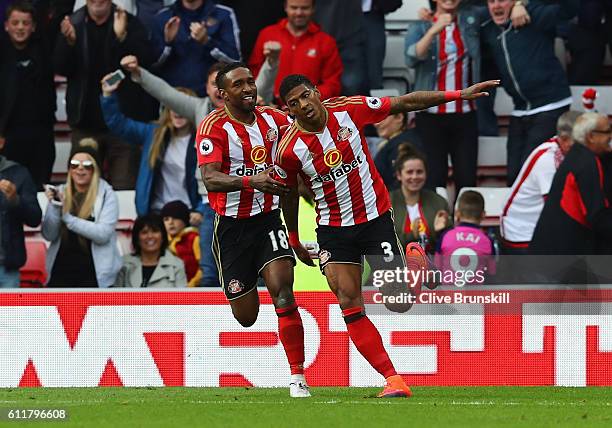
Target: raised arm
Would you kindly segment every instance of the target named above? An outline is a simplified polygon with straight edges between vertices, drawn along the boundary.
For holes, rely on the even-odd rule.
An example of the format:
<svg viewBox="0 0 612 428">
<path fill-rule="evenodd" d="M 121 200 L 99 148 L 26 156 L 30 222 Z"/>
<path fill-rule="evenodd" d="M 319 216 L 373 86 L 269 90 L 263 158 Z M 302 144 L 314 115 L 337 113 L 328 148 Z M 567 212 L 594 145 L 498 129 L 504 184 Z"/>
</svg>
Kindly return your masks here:
<svg viewBox="0 0 612 428">
<path fill-rule="evenodd" d="M 491 80 L 489 81 L 481 82 L 459 91 L 417 91 L 400 96 L 391 98 L 391 107 L 390 114 L 422 110 L 456 100 L 474 100 L 481 97 L 488 96 L 487 90 L 499 86 L 500 80 Z"/>
</svg>

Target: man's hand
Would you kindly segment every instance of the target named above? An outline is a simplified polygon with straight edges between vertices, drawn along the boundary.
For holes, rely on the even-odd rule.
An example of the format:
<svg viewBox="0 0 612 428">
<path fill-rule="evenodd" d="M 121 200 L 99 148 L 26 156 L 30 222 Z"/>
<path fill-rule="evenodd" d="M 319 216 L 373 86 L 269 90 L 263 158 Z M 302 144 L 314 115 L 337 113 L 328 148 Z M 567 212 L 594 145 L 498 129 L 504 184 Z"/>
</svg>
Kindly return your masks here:
<svg viewBox="0 0 612 428">
<path fill-rule="evenodd" d="M 207 28 L 205 22 L 192 22 L 190 25 L 191 38 L 201 44 L 205 44 L 208 40 Z"/>
<path fill-rule="evenodd" d="M 1 179 L 3 180 L 0 180 L 0 191 L 5 195 L 6 199 L 10 202 L 15 202 L 17 199 L 17 190 L 15 184 L 10 181 L 5 179 Z"/>
<path fill-rule="evenodd" d="M 117 8 L 114 14 L 113 29 L 117 39 L 119 42 L 123 42 L 126 38 L 127 34 L 128 19 L 126 11 L 120 8 Z"/>
<path fill-rule="evenodd" d="M 166 44 L 172 43 L 176 37 L 180 26 L 180 17 L 174 16 L 168 20 L 164 26 L 164 39 Z"/>
<path fill-rule="evenodd" d="M 65 38 L 69 46 L 74 46 L 76 42 L 76 31 L 70 20 L 69 16 L 65 16 L 60 25 L 60 30 L 62 34 Z"/>
<path fill-rule="evenodd" d="M 528 25 L 531 21 L 530 16 L 527 11 L 524 5 L 520 4 L 516 4 L 512 7 L 510 18 L 512 22 L 513 27 L 518 28 Z"/>
<path fill-rule="evenodd" d="M 309 266 L 313 266 L 314 267 L 315 265 L 307 249 L 300 243 L 299 246 L 292 247 L 292 248 L 295 253 L 295 254 L 301 262 Z"/>
<path fill-rule="evenodd" d="M 197 212 L 190 212 L 190 217 L 189 221 L 190 225 L 198 227 L 202 222 L 203 218 L 203 216 L 201 213 Z"/>
<path fill-rule="evenodd" d="M 121 59 L 120 63 L 121 67 L 131 74 L 132 78 L 136 79 L 140 79 L 140 69 L 137 57 L 133 55 L 127 55 Z"/>
<path fill-rule="evenodd" d="M 444 13 L 446 14 L 440 14 L 437 19 L 433 24 L 430 30 L 432 32 L 435 34 L 439 34 L 444 28 L 452 23 L 452 15 L 450 14 Z"/>
<path fill-rule="evenodd" d="M 461 99 L 466 100 L 473 100 L 482 97 L 489 96 L 489 93 L 485 90 L 494 88 L 500 85 L 500 80 L 488 80 L 490 81 L 481 82 L 462 90 L 461 91 Z"/>
<path fill-rule="evenodd" d="M 279 60 L 281 49 L 281 44 L 277 41 L 266 41 L 263 46 L 263 54 L 266 58 L 268 62 L 271 66 L 275 66 Z"/>
<path fill-rule="evenodd" d="M 273 179 L 271 175 L 274 171 L 274 167 L 270 167 L 258 174 L 251 177 L 249 181 L 250 186 L 262 192 L 281 196 L 289 193 L 290 189 L 283 183 L 279 181 Z"/>
<path fill-rule="evenodd" d="M 119 86 L 121 82 L 121 80 L 116 82 L 115 83 L 111 85 L 107 83 L 107 80 L 111 77 L 113 73 L 109 73 L 104 76 L 101 81 L 101 87 L 102 93 L 104 97 L 109 97 L 112 93 L 116 91 Z"/>
</svg>

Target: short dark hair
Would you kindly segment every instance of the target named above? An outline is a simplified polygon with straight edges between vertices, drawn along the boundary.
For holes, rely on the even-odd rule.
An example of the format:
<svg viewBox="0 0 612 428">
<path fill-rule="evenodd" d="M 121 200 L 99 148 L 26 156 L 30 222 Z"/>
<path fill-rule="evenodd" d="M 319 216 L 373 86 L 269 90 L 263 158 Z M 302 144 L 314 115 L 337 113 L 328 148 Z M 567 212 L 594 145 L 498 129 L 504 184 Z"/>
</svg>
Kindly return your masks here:
<svg viewBox="0 0 612 428">
<path fill-rule="evenodd" d="M 8 20 L 11 14 L 15 11 L 17 11 L 30 14 L 33 22 L 37 21 L 35 15 L 35 10 L 32 4 L 28 1 L 17 1 L 7 6 L 6 12 L 5 19 Z"/>
<path fill-rule="evenodd" d="M 409 160 L 417 159 L 422 161 L 426 172 L 427 170 L 427 162 L 425 154 L 418 150 L 412 143 L 408 142 L 403 142 L 398 147 L 398 154 L 394 162 L 394 166 L 396 173 L 400 173 L 402 169 L 405 162 Z"/>
<path fill-rule="evenodd" d="M 222 62 L 221 62 L 217 62 L 210 66 L 210 67 L 207 74 L 207 77 L 210 77 L 213 73 L 218 72 L 227 64 Z"/>
<path fill-rule="evenodd" d="M 285 77 L 281 83 L 279 89 L 279 94 L 282 101 L 286 103 L 286 97 L 289 92 L 297 86 L 304 85 L 310 88 L 314 89 L 315 85 L 305 76 L 300 74 L 293 74 Z"/>
<path fill-rule="evenodd" d="M 224 89 L 224 83 L 226 74 L 236 69 L 241 68 L 245 68 L 250 69 L 245 63 L 241 62 L 233 62 L 227 63 L 222 66 L 218 71 L 217 78 L 216 76 L 215 82 L 218 89 Z"/>
<path fill-rule="evenodd" d="M 473 190 L 467 190 L 460 195 L 458 202 L 458 209 L 463 217 L 468 217 L 474 219 L 480 219 L 484 211 L 484 207 L 485 203 L 484 199 L 481 193 Z"/>
<path fill-rule="evenodd" d="M 136 218 L 132 231 L 132 244 L 134 251 L 133 255 L 139 256 L 141 253 L 141 249 L 139 239 L 140 232 L 146 227 L 148 227 L 154 231 L 161 231 L 162 239 L 160 250 L 160 256 L 163 256 L 168 246 L 168 239 L 162 217 L 158 214 L 150 213 Z"/>
</svg>

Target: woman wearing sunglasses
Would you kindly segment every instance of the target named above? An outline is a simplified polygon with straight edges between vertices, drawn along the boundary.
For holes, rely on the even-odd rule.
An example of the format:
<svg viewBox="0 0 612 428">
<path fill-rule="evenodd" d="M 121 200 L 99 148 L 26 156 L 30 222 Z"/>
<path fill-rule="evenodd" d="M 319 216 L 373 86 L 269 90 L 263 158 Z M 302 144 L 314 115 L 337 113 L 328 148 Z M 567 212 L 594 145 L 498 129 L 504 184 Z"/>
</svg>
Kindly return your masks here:
<svg viewBox="0 0 612 428">
<path fill-rule="evenodd" d="M 96 142 L 91 139 L 84 139 L 72 152 L 69 159 L 69 172 L 66 184 L 59 187 L 47 186 L 45 193 L 49 201 L 42 224 L 42 236 L 51 242 L 47 252 L 46 267 L 49 274 L 48 287 L 108 287 L 113 284 L 122 264 L 116 241 L 115 227 L 118 219 L 118 203 L 116 195 L 110 185 L 100 177 L 100 169 L 97 162 Z"/>
</svg>

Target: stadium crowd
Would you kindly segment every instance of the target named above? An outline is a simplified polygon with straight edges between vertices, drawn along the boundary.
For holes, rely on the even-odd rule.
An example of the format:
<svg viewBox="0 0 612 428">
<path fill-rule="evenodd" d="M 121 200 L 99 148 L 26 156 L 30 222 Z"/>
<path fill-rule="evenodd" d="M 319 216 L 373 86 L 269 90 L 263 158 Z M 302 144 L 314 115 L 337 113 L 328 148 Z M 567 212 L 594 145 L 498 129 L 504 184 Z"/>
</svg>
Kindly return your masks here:
<svg viewBox="0 0 612 428">
<path fill-rule="evenodd" d="M 19 269 L 27 262 L 25 228 L 39 227 L 46 242 L 46 287 L 173 287 L 196 286 L 219 287 L 219 278 L 212 250 L 214 216 L 194 148 L 199 124 L 224 103 L 215 80 L 223 65 L 243 60 L 253 73 L 258 90 L 257 104 L 287 110 L 280 92 L 282 80 L 293 74 L 303 74 L 318 87 L 322 99 L 384 91 L 385 16 L 403 6 L 400 0 L 266 0 L 263 8 L 253 0 L 76 0 L 48 1 L 0 0 L 0 16 L 5 17 L 0 46 L 0 287 L 19 287 Z M 593 0 L 431 0 L 405 32 L 405 66 L 414 73 L 410 91 L 457 91 L 489 78 L 498 78 L 514 104 L 507 129 L 507 186 L 511 187 L 500 218 L 499 238 L 503 254 L 612 254 L 612 182 L 611 129 L 606 112 L 597 113 L 585 92 L 585 113 L 572 111 L 570 85 L 601 85 L 607 44 L 612 49 L 612 2 Z M 478 184 L 478 136 L 498 135 L 500 122 L 493 111 L 494 90 L 489 97 L 472 100 L 459 99 L 414 113 L 397 113 L 366 129 L 370 150 L 391 197 L 396 231 L 403 245 L 419 241 L 429 254 L 447 255 L 463 244 L 455 236 L 474 229 L 483 237 L 475 251 L 485 257 L 495 253 L 495 245 L 479 225 L 484 216 L 484 200 L 478 192 L 465 191 L 453 216 L 453 200 L 435 192 L 450 183 L 451 195 Z M 50 185 L 56 153 L 56 82 L 64 82 L 71 149 L 65 183 Z M 122 254 L 117 244 L 118 202 L 116 191 L 135 189 L 136 219 L 131 230 L 132 252 Z M 565 41 L 569 60 L 566 71 L 555 54 L 555 40 Z M 42 214 L 36 192 L 44 191 L 48 204 Z M 301 193 L 307 200 L 314 196 L 306 190 Z"/>
</svg>

